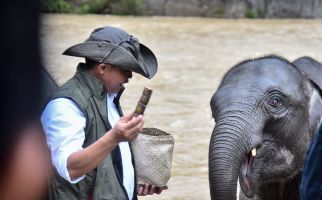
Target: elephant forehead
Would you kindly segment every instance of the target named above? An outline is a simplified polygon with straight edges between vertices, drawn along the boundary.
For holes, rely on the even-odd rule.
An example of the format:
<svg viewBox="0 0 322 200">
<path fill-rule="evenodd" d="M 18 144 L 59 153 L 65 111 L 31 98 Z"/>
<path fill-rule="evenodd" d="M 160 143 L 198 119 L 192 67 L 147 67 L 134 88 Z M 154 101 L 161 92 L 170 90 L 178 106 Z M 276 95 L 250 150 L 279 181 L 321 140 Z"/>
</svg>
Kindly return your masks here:
<svg viewBox="0 0 322 200">
<path fill-rule="evenodd" d="M 296 68 L 291 65 L 280 60 L 274 59 L 263 59 L 261 60 L 249 61 L 230 70 L 224 80 L 230 82 L 235 82 L 239 84 L 246 83 L 256 83 L 263 86 L 267 85 L 271 86 L 272 85 L 279 85 L 287 83 L 292 85 L 301 84 L 302 76 L 300 72 Z"/>
<path fill-rule="evenodd" d="M 279 90 L 286 95 L 294 97 L 302 98 L 303 94 L 303 84 L 304 78 L 297 69 L 287 63 L 283 62 L 279 60 L 271 59 L 266 60 L 262 60 L 252 61 L 245 63 L 230 70 L 224 78 L 215 95 L 219 97 L 222 96 L 226 98 L 236 98 L 245 97 L 263 94 L 270 89 L 274 88 Z"/>
</svg>

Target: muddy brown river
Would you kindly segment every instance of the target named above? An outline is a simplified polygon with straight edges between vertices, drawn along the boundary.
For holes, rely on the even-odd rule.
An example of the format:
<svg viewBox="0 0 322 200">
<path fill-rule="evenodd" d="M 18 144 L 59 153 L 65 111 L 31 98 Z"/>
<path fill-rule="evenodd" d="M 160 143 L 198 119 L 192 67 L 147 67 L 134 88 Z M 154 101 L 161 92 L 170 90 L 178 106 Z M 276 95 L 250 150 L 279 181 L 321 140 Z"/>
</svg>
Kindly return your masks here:
<svg viewBox="0 0 322 200">
<path fill-rule="evenodd" d="M 64 50 L 74 44 L 84 41 L 94 28 L 109 25 L 119 27 L 139 38 L 141 42 L 151 48 L 158 58 L 159 68 L 157 75 L 150 81 L 136 74 L 126 86 L 126 90 L 121 100 L 124 112 L 128 113 L 134 109 L 144 87 L 147 86 L 153 89 L 153 94 L 145 114 L 145 127 L 156 127 L 173 134 L 176 141 L 172 166 L 172 176 L 168 184 L 169 189 L 161 194 L 138 198 L 144 200 L 201 200 L 210 199 L 208 183 L 208 147 L 211 133 L 214 125 L 209 104 L 210 99 L 226 71 L 235 64 L 246 59 L 271 54 L 280 55 L 292 61 L 301 56 L 310 56 L 322 62 L 322 20 L 257 20 L 235 19 L 184 18 L 162 17 L 122 17 L 103 15 L 42 15 L 41 34 L 43 63 L 57 82 L 61 85 L 74 74 L 77 63 L 84 59 L 60 55 Z"/>
</svg>

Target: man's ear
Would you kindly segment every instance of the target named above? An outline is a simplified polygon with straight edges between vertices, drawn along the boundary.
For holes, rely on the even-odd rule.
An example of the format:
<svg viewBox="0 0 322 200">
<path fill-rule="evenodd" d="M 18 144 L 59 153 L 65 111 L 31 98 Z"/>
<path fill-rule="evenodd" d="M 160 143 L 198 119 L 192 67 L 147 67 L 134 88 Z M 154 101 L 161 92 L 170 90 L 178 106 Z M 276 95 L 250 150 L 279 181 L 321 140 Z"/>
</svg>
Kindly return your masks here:
<svg viewBox="0 0 322 200">
<path fill-rule="evenodd" d="M 102 63 L 101 63 L 97 65 L 97 69 L 99 74 L 103 74 L 107 71 L 109 71 L 111 67 L 110 66 L 110 65 Z"/>
</svg>

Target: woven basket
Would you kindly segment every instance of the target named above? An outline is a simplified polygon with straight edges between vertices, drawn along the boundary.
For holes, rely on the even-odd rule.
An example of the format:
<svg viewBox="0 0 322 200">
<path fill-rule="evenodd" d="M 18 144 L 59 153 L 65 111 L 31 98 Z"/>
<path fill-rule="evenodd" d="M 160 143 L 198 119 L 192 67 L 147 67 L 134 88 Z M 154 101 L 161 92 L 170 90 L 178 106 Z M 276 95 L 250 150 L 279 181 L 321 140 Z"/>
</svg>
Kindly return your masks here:
<svg viewBox="0 0 322 200">
<path fill-rule="evenodd" d="M 157 187 L 161 187 L 165 186 L 170 178 L 171 174 L 171 166 L 173 153 L 174 143 L 174 139 L 172 135 L 161 130 L 154 128 L 144 128 L 137 138 L 137 139 L 131 142 L 131 148 L 133 152 L 136 170 L 137 184 L 143 184 L 148 183 L 156 186 Z"/>
</svg>

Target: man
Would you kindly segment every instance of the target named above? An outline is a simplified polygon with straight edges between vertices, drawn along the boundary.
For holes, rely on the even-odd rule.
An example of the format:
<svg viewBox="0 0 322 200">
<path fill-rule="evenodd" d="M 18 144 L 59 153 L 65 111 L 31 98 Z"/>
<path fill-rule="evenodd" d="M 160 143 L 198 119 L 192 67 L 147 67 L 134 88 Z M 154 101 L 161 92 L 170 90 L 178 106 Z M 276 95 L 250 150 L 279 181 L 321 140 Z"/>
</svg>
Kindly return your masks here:
<svg viewBox="0 0 322 200">
<path fill-rule="evenodd" d="M 47 139 L 47 143 L 51 152 L 52 161 L 55 168 L 55 173 L 50 190 L 51 199 L 90 199 L 94 200 L 107 199 L 119 200 L 128 199 L 137 199 L 136 194 L 143 195 L 161 193 L 162 189 L 146 184 L 136 188 L 132 154 L 128 142 L 134 140 L 143 128 L 144 120 L 142 115 L 134 116 L 134 112 L 123 117 L 119 103 L 119 99 L 124 89 L 123 85 L 132 77 L 132 71 L 150 79 L 157 73 L 157 60 L 152 51 L 142 44 L 135 38 L 119 28 L 111 27 L 102 27 L 94 30 L 86 41 L 75 45 L 66 50 L 63 54 L 71 56 L 84 57 L 86 62 L 80 63 L 74 76 L 55 92 L 51 100 L 46 106 L 41 119 Z"/>
</svg>

